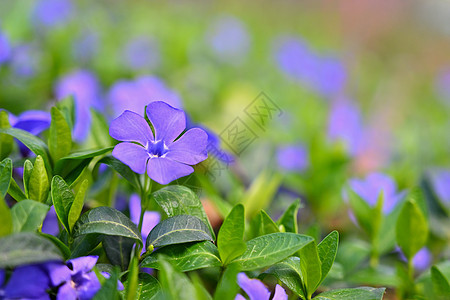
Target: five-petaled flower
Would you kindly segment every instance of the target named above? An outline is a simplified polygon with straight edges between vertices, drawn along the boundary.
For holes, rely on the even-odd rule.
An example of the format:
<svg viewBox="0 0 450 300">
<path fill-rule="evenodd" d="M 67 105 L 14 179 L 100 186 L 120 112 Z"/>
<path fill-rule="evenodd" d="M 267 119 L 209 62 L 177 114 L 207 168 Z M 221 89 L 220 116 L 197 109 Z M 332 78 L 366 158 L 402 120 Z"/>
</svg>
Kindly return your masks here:
<svg viewBox="0 0 450 300">
<path fill-rule="evenodd" d="M 205 131 L 199 128 L 192 128 L 181 135 L 186 128 L 186 117 L 184 111 L 175 108 L 162 101 L 157 101 L 149 104 L 146 109 L 146 114 L 153 127 L 154 133 L 146 120 L 138 114 L 127 110 L 110 123 L 110 137 L 123 142 L 116 145 L 112 153 L 113 156 L 127 165 L 135 172 L 141 174 L 147 172 L 149 177 L 160 184 L 167 184 L 174 180 L 191 174 L 194 170 L 191 166 L 207 159 L 207 143 L 208 137 Z"/>
</svg>

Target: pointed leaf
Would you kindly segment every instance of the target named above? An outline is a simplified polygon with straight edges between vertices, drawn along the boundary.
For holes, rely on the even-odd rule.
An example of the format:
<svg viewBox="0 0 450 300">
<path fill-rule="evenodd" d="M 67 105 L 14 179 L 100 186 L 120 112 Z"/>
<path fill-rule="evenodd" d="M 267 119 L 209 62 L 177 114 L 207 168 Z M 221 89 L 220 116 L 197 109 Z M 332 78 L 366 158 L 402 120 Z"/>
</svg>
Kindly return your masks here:
<svg viewBox="0 0 450 300">
<path fill-rule="evenodd" d="M 4 159 L 5 158 L 12 152 L 14 140 L 11 136 L 6 134 L 0 133 L 0 159 Z M 8 114 L 5 110 L 0 110 L 0 129 L 7 129 L 11 127 L 9 120 Z"/>
<path fill-rule="evenodd" d="M 17 184 L 14 179 L 15 178 L 11 178 L 10 185 L 8 190 L 8 194 L 17 201 L 21 201 L 26 199 L 27 198 L 23 191 L 21 189 Z"/>
<path fill-rule="evenodd" d="M 297 220 L 298 212 L 300 208 L 300 201 L 301 200 L 297 199 L 289 206 L 283 214 L 278 221 L 278 225 L 283 225 L 287 233 L 288 232 L 298 233 L 298 224 Z"/>
<path fill-rule="evenodd" d="M 28 183 L 29 199 L 31 199 L 42 203 L 46 201 L 48 197 L 49 191 L 50 186 L 48 176 L 43 159 L 39 154 L 36 158 Z"/>
<path fill-rule="evenodd" d="M 163 255 L 158 258 L 160 266 L 159 268 L 160 270 L 159 277 L 162 288 L 163 295 L 162 299 L 171 300 L 189 300 L 196 299 L 196 292 L 195 288 L 192 283 L 185 274 L 178 272 L 168 261 L 164 259 Z"/>
<path fill-rule="evenodd" d="M 107 273 L 111 275 L 110 276 L 109 278 L 105 280 L 100 289 L 94 296 L 92 299 L 95 300 L 102 300 L 106 299 L 111 300 L 117 300 L 121 299 L 118 290 L 119 271 L 116 267 L 111 271 Z"/>
<path fill-rule="evenodd" d="M 97 163 L 101 164 L 102 163 L 107 165 L 113 169 L 129 182 L 133 187 L 137 188 L 141 187 L 140 186 L 139 180 L 137 174 L 132 171 L 129 167 L 111 156 L 107 156 L 103 158 Z"/>
<path fill-rule="evenodd" d="M 431 281 L 432 279 L 433 292 L 437 299 L 441 299 L 443 300 L 450 295 L 450 286 L 449 282 L 445 276 L 443 274 L 436 266 L 432 266 L 431 269 Z"/>
<path fill-rule="evenodd" d="M 136 290 L 136 299 L 143 300 L 147 300 L 158 299 L 161 295 L 161 287 L 157 279 L 149 274 L 145 273 L 138 273 L 138 282 Z M 124 282 L 124 287 L 126 291 L 128 284 L 128 280 Z"/>
<path fill-rule="evenodd" d="M 223 273 L 217 286 L 216 290 L 214 294 L 214 300 L 231 300 L 235 299 L 236 295 L 240 289 L 237 282 L 237 276 L 239 271 L 236 265 L 234 266 L 228 266 Z"/>
<path fill-rule="evenodd" d="M 69 96 L 58 102 L 56 104 L 56 108 L 60 111 L 70 128 L 74 128 L 75 116 L 75 110 L 76 112 L 75 106 L 75 102 L 73 98 L 73 96 Z"/>
<path fill-rule="evenodd" d="M 111 263 L 111 264 L 119 266 L 123 272 L 127 269 L 130 262 L 132 250 L 135 243 L 135 239 L 127 238 L 120 236 L 103 236 L 103 247 L 105 251 L 106 255 Z"/>
<path fill-rule="evenodd" d="M 187 242 L 208 240 L 212 241 L 212 238 L 209 233 L 209 228 L 197 217 L 186 215 L 178 215 L 162 221 L 152 229 L 147 238 L 147 243 L 146 248 L 149 249 L 151 244 L 154 247 L 160 247 L 173 244 L 187 243 Z"/>
<path fill-rule="evenodd" d="M 339 240 L 339 234 L 337 231 L 333 231 L 328 235 L 319 243 L 317 247 L 318 253 L 321 263 L 321 278 L 320 282 L 322 282 L 325 278 L 333 265 L 337 252 Z"/>
<path fill-rule="evenodd" d="M 217 242 L 218 246 L 218 250 L 222 261 L 225 265 L 232 260 L 237 257 L 243 254 L 246 249 L 246 245 L 243 239 L 244 235 L 245 227 L 245 217 L 244 206 L 241 204 L 237 204 L 231 211 L 225 219 L 219 230 Z"/>
<path fill-rule="evenodd" d="M 263 278 L 268 274 L 270 274 L 274 276 L 284 284 L 292 291 L 303 299 L 306 299 L 306 294 L 303 290 L 301 273 L 300 266 L 300 259 L 297 257 L 290 257 L 272 266 L 262 274 L 259 276 Z"/>
<path fill-rule="evenodd" d="M 11 212 L 3 197 L 0 196 L 0 218 L 1 222 L 0 231 L 0 237 L 5 236 L 13 232 L 13 225 Z"/>
<path fill-rule="evenodd" d="M 68 215 L 68 223 L 70 230 L 72 230 L 74 225 L 79 218 L 81 214 L 84 205 L 84 201 L 86 193 L 88 186 L 88 180 L 84 180 L 81 184 L 70 208 Z"/>
<path fill-rule="evenodd" d="M 220 267 L 222 264 L 219 258 L 219 254 L 216 246 L 207 240 L 202 242 L 179 244 L 167 246 L 159 249 L 148 256 L 141 262 L 141 267 L 153 268 L 157 269 L 159 268 L 158 261 L 158 255 L 163 254 L 166 260 L 172 264 L 178 271 L 185 272 L 208 267 Z"/>
<path fill-rule="evenodd" d="M 12 177 L 12 163 L 11 159 L 7 158 L 5 158 L 0 164 L 0 196 L 4 198 L 9 190 L 10 184 Z"/>
<path fill-rule="evenodd" d="M 75 197 L 72 191 L 66 182 L 59 176 L 57 175 L 53 177 L 51 185 L 51 192 L 53 204 L 58 218 L 68 232 L 71 232 L 70 227 L 68 221 L 68 216 L 73 202 Z"/>
<path fill-rule="evenodd" d="M 24 200 L 12 206 L 11 212 L 13 224 L 13 232 L 32 232 L 37 231 L 37 229 L 41 227 L 46 215 L 50 208 L 49 206 L 39 202 L 31 200 Z"/>
<path fill-rule="evenodd" d="M 331 290 L 320 294 L 313 299 L 320 300 L 382 300 L 386 288 L 359 287 L 358 288 L 348 289 L 343 289 Z"/>
<path fill-rule="evenodd" d="M 300 266 L 302 277 L 303 284 L 306 290 L 307 298 L 310 299 L 310 297 L 315 291 L 320 283 L 322 277 L 321 274 L 321 263 L 318 254 L 317 247 L 315 241 L 309 243 L 299 251 L 300 259 Z"/>
<path fill-rule="evenodd" d="M 113 147 L 106 147 L 106 148 L 74 152 L 62 158 L 56 163 L 55 168 L 55 174 L 68 174 L 67 165 L 70 164 L 70 170 L 74 170 L 74 169 L 85 160 L 89 160 L 93 158 L 104 154 L 112 151 Z"/>
<path fill-rule="evenodd" d="M 284 259 L 298 251 L 313 240 L 311 237 L 303 235 L 291 233 L 274 233 L 267 235 L 258 237 L 247 242 L 247 248 L 245 253 L 230 263 L 235 264 L 243 271 L 252 270 L 265 267 L 273 264 Z"/>
<path fill-rule="evenodd" d="M 71 130 L 66 120 L 60 111 L 55 107 L 51 107 L 51 120 L 49 136 L 48 144 L 50 153 L 52 158 L 55 163 L 61 158 L 69 154 L 72 148 L 72 141 Z"/>
<path fill-rule="evenodd" d="M 25 192 L 26 197 L 29 199 L 29 181 L 31 177 L 31 174 L 33 170 L 33 165 L 31 161 L 27 159 L 24 163 L 23 180 L 23 184 Z"/>
</svg>

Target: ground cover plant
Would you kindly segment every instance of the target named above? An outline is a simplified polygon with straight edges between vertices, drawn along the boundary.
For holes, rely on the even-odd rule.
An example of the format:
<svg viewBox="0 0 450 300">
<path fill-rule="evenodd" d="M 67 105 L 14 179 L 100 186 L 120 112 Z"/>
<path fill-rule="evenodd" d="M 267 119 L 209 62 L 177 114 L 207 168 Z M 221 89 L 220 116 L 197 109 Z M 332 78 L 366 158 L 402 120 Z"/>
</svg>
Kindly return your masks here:
<svg viewBox="0 0 450 300">
<path fill-rule="evenodd" d="M 138 1 L 96 2 L 65 0 L 0 2 L 0 299 L 305 299 L 450 299 L 449 225 L 450 201 L 450 104 L 450 43 L 437 18 L 425 28 L 429 15 L 415 16 L 414 9 L 439 9 L 439 5 L 389 1 L 389 11 L 373 1 L 278 3 L 264 2 L 265 7 L 228 1 L 205 7 L 195 3 L 163 3 Z M 430 34 L 428 44 L 412 33 L 411 25 Z M 278 22 L 266 24 L 269 11 Z M 306 30 L 311 23 L 318 27 L 313 31 Z M 378 16 L 372 24 L 370 15 Z"/>
</svg>

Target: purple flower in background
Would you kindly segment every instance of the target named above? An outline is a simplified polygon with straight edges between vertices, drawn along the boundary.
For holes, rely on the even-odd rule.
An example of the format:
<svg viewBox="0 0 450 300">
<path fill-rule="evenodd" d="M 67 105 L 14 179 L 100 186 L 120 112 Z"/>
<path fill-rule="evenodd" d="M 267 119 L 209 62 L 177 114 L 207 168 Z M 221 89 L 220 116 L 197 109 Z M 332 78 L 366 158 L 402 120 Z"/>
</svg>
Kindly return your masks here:
<svg viewBox="0 0 450 300">
<path fill-rule="evenodd" d="M 35 75 L 41 65 L 41 54 L 40 50 L 31 44 L 23 44 L 13 48 L 11 55 L 10 61 L 10 65 L 13 72 L 16 76 L 23 78 L 29 78 Z"/>
<path fill-rule="evenodd" d="M 207 147 L 208 157 L 212 157 L 227 165 L 234 163 L 235 157 L 229 152 L 224 150 L 221 146 L 221 140 L 218 135 L 208 128 L 201 125 L 197 125 L 191 124 L 186 127 L 191 128 L 197 127 L 202 129 L 206 132 L 208 136 Z"/>
<path fill-rule="evenodd" d="M 126 81 L 124 80 L 116 82 L 110 89 L 108 97 L 113 109 L 114 118 L 116 117 L 126 110 L 129 110 L 143 116 L 144 114 L 144 107 L 151 102 L 158 101 L 163 101 L 176 108 L 182 108 L 181 98 L 176 92 L 167 87 L 165 83 L 159 78 L 152 76 L 143 76 L 131 81 Z"/>
<path fill-rule="evenodd" d="M 45 233 L 56 236 L 60 232 L 59 228 L 57 215 L 54 206 L 52 205 L 45 218 L 43 222 L 42 228 L 42 232 Z"/>
<path fill-rule="evenodd" d="M 0 31 L 0 65 L 6 62 L 10 57 L 11 53 L 11 49 L 8 38 Z"/>
<path fill-rule="evenodd" d="M 450 67 L 448 67 L 440 71 L 436 79 L 435 86 L 436 91 L 443 103 L 450 105 Z"/>
<path fill-rule="evenodd" d="M 221 16 L 211 24 L 211 28 L 206 37 L 211 49 L 219 60 L 235 64 L 237 63 L 241 63 L 248 53 L 250 48 L 250 36 L 244 23 L 235 17 L 231 16 Z"/>
<path fill-rule="evenodd" d="M 160 214 L 155 211 L 146 211 L 144 214 L 141 233 L 143 238 L 144 246 L 143 252 L 145 252 L 146 239 L 151 230 L 160 222 L 161 218 Z M 138 225 L 139 223 L 141 208 L 141 198 L 136 194 L 131 195 L 129 204 L 130 218 L 134 223 Z"/>
<path fill-rule="evenodd" d="M 437 197 L 444 203 L 448 205 L 450 205 L 450 170 L 446 169 L 438 169 L 431 172 L 430 173 L 431 185 Z"/>
<path fill-rule="evenodd" d="M 0 299 L 5 299 L 1 297 L 3 296 L 7 299 L 50 299 L 50 297 L 47 293 L 47 289 L 51 288 L 51 283 L 44 265 L 40 264 L 35 265 L 18 266 L 13 272 L 2 292 L 1 283 L 0 279 Z M 3 272 L 3 281 L 4 279 L 4 272 L 0 271 L 1 274 Z"/>
<path fill-rule="evenodd" d="M 155 39 L 145 36 L 140 36 L 132 39 L 126 44 L 123 50 L 123 55 L 124 61 L 127 66 L 133 70 L 151 70 L 157 67 L 160 63 L 161 58 L 157 41 Z"/>
<path fill-rule="evenodd" d="M 413 262 L 414 268 L 420 271 L 423 271 L 429 268 L 432 262 L 432 255 L 428 248 L 425 247 L 420 250 L 416 254 L 413 259 Z"/>
<path fill-rule="evenodd" d="M 341 61 L 335 57 L 324 57 L 320 59 L 318 65 L 317 76 L 314 76 L 315 82 L 313 83 L 315 90 L 325 97 L 329 97 L 333 96 L 338 95 L 342 92 L 346 85 L 347 81 L 347 71 L 345 67 Z"/>
<path fill-rule="evenodd" d="M 396 184 L 392 178 L 384 174 L 380 173 L 371 173 L 364 179 L 358 179 L 354 178 L 349 181 L 349 185 L 351 189 L 371 206 L 375 206 L 378 200 L 380 193 L 383 192 L 384 199 L 383 206 L 383 213 L 387 214 L 392 211 L 398 202 L 405 196 L 405 192 L 398 192 Z"/>
<path fill-rule="evenodd" d="M 271 293 L 267 288 L 260 280 L 256 279 L 252 279 L 248 278 L 244 272 L 239 273 L 237 278 L 239 286 L 243 289 L 248 296 L 250 300 L 269 300 Z M 272 299 L 275 300 L 287 300 L 288 297 L 285 291 L 281 286 L 277 284 L 275 289 L 275 293 Z M 247 299 L 240 294 L 239 293 L 234 300 L 244 300 Z"/>
<path fill-rule="evenodd" d="M 347 99 L 338 98 L 332 105 L 328 122 L 328 138 L 334 142 L 339 141 L 344 143 L 349 154 L 353 155 L 357 154 L 361 147 L 363 132 L 363 127 L 361 114 L 359 109 L 356 104 Z"/>
<path fill-rule="evenodd" d="M 35 4 L 32 14 L 32 18 L 37 25 L 41 25 L 45 27 L 51 27 L 60 26 L 67 22 L 70 18 L 73 10 L 73 6 L 71 0 L 38 0 Z"/>
<path fill-rule="evenodd" d="M 289 145 L 283 146 L 278 148 L 276 153 L 278 166 L 282 169 L 286 171 L 292 171 L 301 172 L 305 170 L 309 166 L 309 162 L 308 153 L 305 147 L 302 145 L 296 144 L 298 145 Z"/>
<path fill-rule="evenodd" d="M 73 55 L 76 61 L 78 61 L 82 63 L 86 63 L 90 62 L 97 52 L 99 44 L 99 37 L 97 32 L 86 30 L 81 33 L 74 41 L 73 48 Z"/>
<path fill-rule="evenodd" d="M 161 184 L 167 184 L 174 180 L 191 174 L 194 170 L 191 166 L 196 164 L 206 159 L 207 155 L 206 149 L 208 136 L 201 128 L 190 129 L 181 135 L 186 127 L 186 120 L 184 111 L 175 108 L 162 101 L 156 101 L 147 105 L 146 113 L 154 129 L 154 134 L 145 119 L 138 114 L 127 110 L 110 123 L 110 134 L 114 139 L 124 142 L 116 145 L 112 153 L 113 156 L 127 165 L 136 173 L 143 174 L 146 170 L 150 178 Z"/>
<path fill-rule="evenodd" d="M 60 100 L 66 97 L 73 95 L 74 97 L 76 109 L 76 118 L 73 133 L 74 139 L 77 141 L 83 141 L 86 137 L 89 131 L 91 118 L 90 113 L 90 107 L 100 110 L 102 109 L 100 98 L 101 89 L 100 85 L 95 75 L 89 71 L 85 70 L 77 70 L 65 76 L 58 81 L 54 89 L 55 94 L 58 100 Z"/>
</svg>

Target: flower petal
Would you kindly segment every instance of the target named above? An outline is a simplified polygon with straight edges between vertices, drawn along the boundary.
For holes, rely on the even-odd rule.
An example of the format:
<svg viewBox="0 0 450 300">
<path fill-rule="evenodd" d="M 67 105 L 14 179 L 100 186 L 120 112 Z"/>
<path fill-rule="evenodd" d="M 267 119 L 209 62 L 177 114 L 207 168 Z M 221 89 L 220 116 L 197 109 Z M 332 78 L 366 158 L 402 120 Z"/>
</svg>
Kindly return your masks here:
<svg viewBox="0 0 450 300">
<path fill-rule="evenodd" d="M 9 299 L 13 299 L 34 298 L 47 295 L 46 291 L 49 287 L 49 279 L 47 275 L 43 269 L 41 265 L 28 265 L 30 266 L 17 267 L 14 271 L 9 280 L 4 290 L 5 294 L 5 298 Z"/>
<path fill-rule="evenodd" d="M 121 141 L 132 142 L 137 142 L 146 147 L 149 141 L 153 140 L 153 135 L 150 127 L 147 122 L 143 117 L 136 113 L 126 110 L 128 111 L 123 112 L 120 116 L 112 121 L 109 130 L 110 136 L 117 140 Z"/>
<path fill-rule="evenodd" d="M 275 289 L 274 298 L 273 296 L 272 300 L 287 300 L 288 298 L 288 297 L 285 291 L 281 286 L 277 284 Z"/>
<path fill-rule="evenodd" d="M 83 282 L 77 286 L 76 290 L 78 298 L 76 299 L 83 300 L 89 300 L 93 298 L 96 293 L 100 290 L 101 286 L 101 285 L 95 272 L 91 272 L 87 274 L 86 273 L 83 279 Z"/>
<path fill-rule="evenodd" d="M 55 287 L 66 281 L 68 281 L 71 279 L 71 275 L 72 271 L 65 264 L 61 263 L 49 263 L 45 265 L 45 267 L 49 275 L 52 285 Z"/>
<path fill-rule="evenodd" d="M 184 111 L 177 109 L 162 101 L 156 101 L 148 104 L 146 111 L 147 115 L 155 130 L 155 140 L 162 140 L 166 142 L 166 145 L 176 139 L 183 131 L 186 127 L 186 119 Z"/>
<path fill-rule="evenodd" d="M 174 143 L 169 146 L 169 150 L 166 157 L 179 162 L 192 165 L 196 164 L 204 160 L 208 157 L 206 149 L 208 141 L 208 136 L 205 131 L 199 128 L 194 128 L 189 130 L 178 139 Z"/>
<path fill-rule="evenodd" d="M 149 157 L 148 152 L 141 146 L 136 144 L 130 143 L 121 143 L 116 145 L 112 152 L 112 156 L 119 160 L 130 167 L 134 172 L 141 174 L 145 173 L 145 167 L 147 160 Z"/>
<path fill-rule="evenodd" d="M 171 160 L 167 158 L 153 158 L 148 161 L 147 171 L 150 178 L 159 183 L 164 185 L 169 183 L 177 179 L 188 175 L 193 173 L 194 169 L 190 166 Z"/>
<path fill-rule="evenodd" d="M 92 269 L 95 265 L 98 259 L 98 256 L 83 256 L 85 257 L 80 257 L 67 261 L 67 266 L 72 270 L 74 275 L 75 274 L 80 272 L 82 273 L 86 273 L 92 270 Z"/>
<path fill-rule="evenodd" d="M 262 282 L 257 279 L 252 279 L 248 278 L 246 274 L 242 272 L 238 274 L 238 283 L 240 287 L 244 290 L 251 300 L 269 300 L 271 294 L 270 292 Z"/>
<path fill-rule="evenodd" d="M 68 281 L 67 283 L 63 285 L 59 288 L 57 296 L 57 300 L 77 300 L 77 295 L 76 291 L 71 285 Z"/>
</svg>

